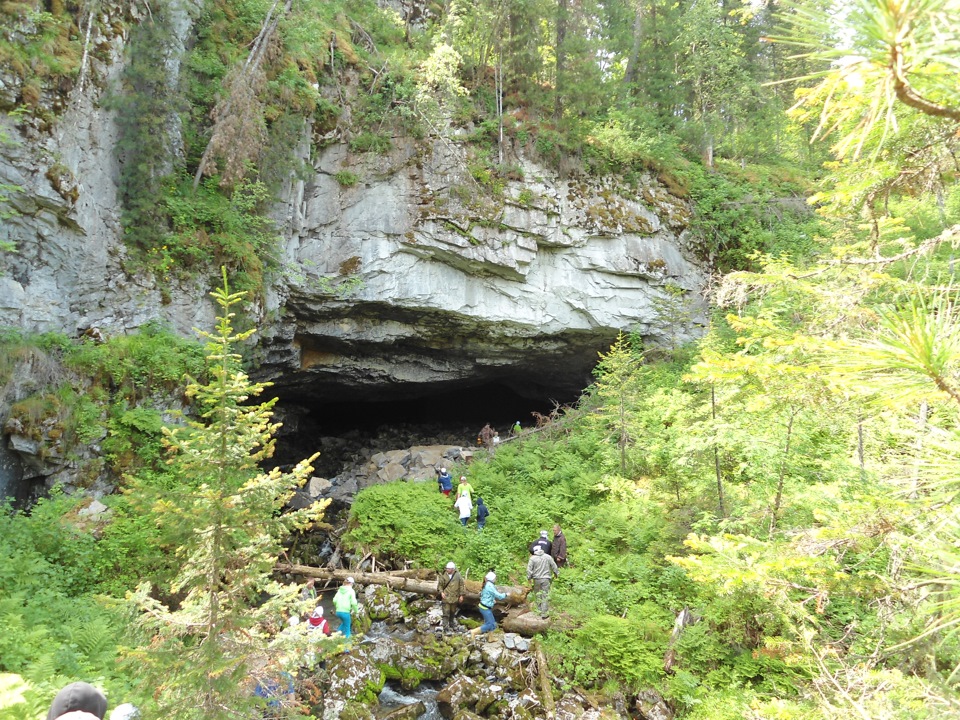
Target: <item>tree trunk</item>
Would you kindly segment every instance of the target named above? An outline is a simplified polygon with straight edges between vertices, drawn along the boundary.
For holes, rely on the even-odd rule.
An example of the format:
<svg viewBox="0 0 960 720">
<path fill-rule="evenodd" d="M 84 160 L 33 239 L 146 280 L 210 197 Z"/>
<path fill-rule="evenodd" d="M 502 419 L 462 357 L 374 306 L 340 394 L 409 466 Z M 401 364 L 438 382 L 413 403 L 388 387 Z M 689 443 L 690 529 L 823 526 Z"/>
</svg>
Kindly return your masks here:
<svg viewBox="0 0 960 720">
<path fill-rule="evenodd" d="M 726 516 L 724 498 L 721 470 L 720 466 L 718 444 L 718 440 L 716 436 L 716 428 L 714 428 L 714 459 L 718 496 L 719 511 L 721 519 Z M 715 387 L 711 384 L 711 397 L 712 417 L 715 426 L 717 414 L 716 410 L 715 391 Z"/>
<path fill-rule="evenodd" d="M 643 4 L 642 0 L 637 0 L 636 3 L 633 31 L 632 45 L 624 75 L 623 82 L 628 95 L 632 86 L 636 80 L 638 72 L 638 65 L 643 36 Z"/>
<path fill-rule="evenodd" d="M 558 0 L 556 26 L 555 96 L 554 114 L 557 119 L 562 116 L 562 98 L 565 87 L 564 79 L 566 62 L 565 41 L 568 19 L 568 6 L 569 0 Z"/>
<path fill-rule="evenodd" d="M 344 569 L 332 570 L 297 564 L 278 563 L 275 567 L 275 571 L 319 579 L 344 581 L 347 577 L 353 577 L 358 585 L 385 585 L 396 591 L 432 596 L 437 596 L 437 578 L 409 577 L 410 571 L 370 573 Z M 507 594 L 507 599 L 499 602 L 509 607 L 525 604 L 529 588 L 518 586 L 499 586 L 499 590 Z M 465 580 L 466 590 L 464 602 L 478 603 L 483 582 Z"/>
<path fill-rule="evenodd" d="M 772 536 L 776 528 L 779 512 L 781 508 L 783 490 L 787 465 L 789 457 L 792 437 L 792 428 L 795 417 L 798 411 L 791 407 L 787 428 L 784 452 L 779 471 L 777 490 L 770 523 L 769 534 Z"/>
</svg>

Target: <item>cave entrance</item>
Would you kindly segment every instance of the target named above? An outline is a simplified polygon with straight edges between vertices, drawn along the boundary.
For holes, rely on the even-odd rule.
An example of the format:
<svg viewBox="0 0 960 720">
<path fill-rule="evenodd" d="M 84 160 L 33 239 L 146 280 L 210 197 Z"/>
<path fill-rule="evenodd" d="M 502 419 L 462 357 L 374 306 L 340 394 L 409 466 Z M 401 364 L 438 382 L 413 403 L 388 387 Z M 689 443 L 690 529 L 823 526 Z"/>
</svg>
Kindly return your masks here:
<svg viewBox="0 0 960 720">
<path fill-rule="evenodd" d="M 275 461 L 281 466 L 290 465 L 318 451 L 322 454 L 314 464 L 318 475 L 332 477 L 339 473 L 343 466 L 370 457 L 373 453 L 422 445 L 444 444 L 474 446 L 480 430 L 487 421 L 506 438 L 513 423 L 519 421 L 524 429 L 534 426 L 533 412 L 548 414 L 556 405 L 574 403 L 577 397 L 555 397 L 534 399 L 522 395 L 504 384 L 492 383 L 470 387 L 432 392 L 404 400 L 342 402 L 305 404 L 302 399 L 278 393 L 279 399 L 275 409 L 277 420 L 285 424 L 278 435 Z"/>
</svg>

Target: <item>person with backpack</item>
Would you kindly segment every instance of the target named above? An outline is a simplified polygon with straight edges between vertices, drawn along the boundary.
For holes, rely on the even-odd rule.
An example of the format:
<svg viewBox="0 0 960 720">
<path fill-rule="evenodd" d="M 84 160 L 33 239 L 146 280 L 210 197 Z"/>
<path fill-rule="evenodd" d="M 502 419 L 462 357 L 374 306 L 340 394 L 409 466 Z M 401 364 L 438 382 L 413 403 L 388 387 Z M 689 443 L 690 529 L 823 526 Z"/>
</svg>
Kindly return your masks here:
<svg viewBox="0 0 960 720">
<path fill-rule="evenodd" d="M 496 579 L 496 575 L 492 570 L 485 575 L 484 582 L 480 597 L 478 608 L 485 622 L 480 626 L 471 630 L 470 634 L 474 636 L 490 632 L 496 629 L 497 625 L 492 611 L 496 601 L 506 599 L 507 595 L 498 591 L 495 584 Z"/>
<path fill-rule="evenodd" d="M 356 595 L 353 587 L 355 582 L 353 577 L 348 577 L 338 590 L 333 599 L 333 603 L 337 616 L 341 623 L 339 630 L 343 635 L 345 639 L 351 638 L 352 614 L 358 611 L 359 607 Z"/>
<path fill-rule="evenodd" d="M 488 516 L 489 516 L 489 508 L 483 501 L 482 497 L 478 497 L 477 502 L 477 528 L 478 532 L 483 530 Z"/>
<path fill-rule="evenodd" d="M 438 488 L 441 493 L 448 497 L 452 489 L 452 476 L 445 467 L 442 467 L 437 470 L 438 482 Z"/>
</svg>

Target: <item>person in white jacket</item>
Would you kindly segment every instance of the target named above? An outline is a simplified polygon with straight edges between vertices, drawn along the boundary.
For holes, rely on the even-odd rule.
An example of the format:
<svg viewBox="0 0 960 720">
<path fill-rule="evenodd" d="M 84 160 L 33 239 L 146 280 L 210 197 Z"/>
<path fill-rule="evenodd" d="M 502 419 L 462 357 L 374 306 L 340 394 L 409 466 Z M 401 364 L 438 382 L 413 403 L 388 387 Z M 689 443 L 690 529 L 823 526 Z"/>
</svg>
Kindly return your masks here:
<svg viewBox="0 0 960 720">
<path fill-rule="evenodd" d="M 472 500 L 469 494 L 463 494 L 456 500 L 455 505 L 459 512 L 459 516 L 461 524 L 466 527 L 472 513 Z"/>
</svg>

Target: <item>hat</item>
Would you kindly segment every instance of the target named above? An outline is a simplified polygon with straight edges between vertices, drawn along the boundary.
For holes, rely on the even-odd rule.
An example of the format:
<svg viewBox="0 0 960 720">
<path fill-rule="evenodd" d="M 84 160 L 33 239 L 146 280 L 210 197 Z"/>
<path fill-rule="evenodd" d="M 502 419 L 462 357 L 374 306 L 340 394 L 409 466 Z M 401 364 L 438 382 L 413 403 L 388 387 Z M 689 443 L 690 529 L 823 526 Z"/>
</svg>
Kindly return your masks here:
<svg viewBox="0 0 960 720">
<path fill-rule="evenodd" d="M 73 711 L 81 711 L 89 713 L 102 720 L 106 714 L 107 706 L 107 700 L 104 694 L 86 682 L 74 682 L 61 689 L 55 698 L 47 715 L 47 720 L 53 720 Z"/>
<path fill-rule="evenodd" d="M 322 617 L 323 615 L 323 607 L 318 605 L 313 611 L 311 614 L 312 617 Z"/>
<path fill-rule="evenodd" d="M 354 578 L 352 576 L 347 578 L 345 582 L 348 584 L 354 584 L 355 582 Z"/>
<path fill-rule="evenodd" d="M 446 468 L 441 466 L 440 471 L 441 472 L 445 473 L 446 472 Z"/>
<path fill-rule="evenodd" d="M 542 555 L 544 551 L 542 547 L 538 545 L 533 548 L 534 555 Z"/>
<path fill-rule="evenodd" d="M 540 536 L 544 538 L 547 538 L 548 536 L 548 531 L 546 530 L 540 530 Z"/>
<path fill-rule="evenodd" d="M 492 570 L 485 575 L 485 580 L 491 582 L 495 582 L 496 578 L 496 575 Z"/>
<path fill-rule="evenodd" d="M 451 561 L 446 564 L 446 569 L 450 570 L 451 569 L 456 569 L 456 567 L 455 563 Z"/>
<path fill-rule="evenodd" d="M 467 480 L 466 476 L 461 476 L 460 479 L 461 482 L 465 482 Z"/>
</svg>

